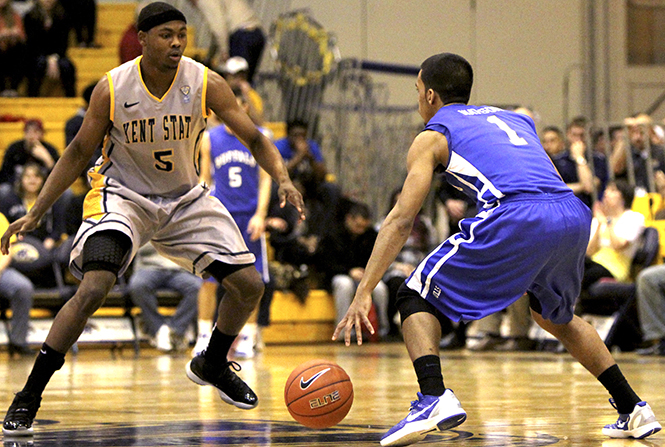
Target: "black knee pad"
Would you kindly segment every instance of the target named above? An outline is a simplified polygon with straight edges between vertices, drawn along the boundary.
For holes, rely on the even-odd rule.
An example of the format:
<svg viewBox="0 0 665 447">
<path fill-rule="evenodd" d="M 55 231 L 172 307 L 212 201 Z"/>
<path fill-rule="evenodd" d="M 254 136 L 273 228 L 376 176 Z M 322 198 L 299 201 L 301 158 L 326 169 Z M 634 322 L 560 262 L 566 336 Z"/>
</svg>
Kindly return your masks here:
<svg viewBox="0 0 665 447">
<path fill-rule="evenodd" d="M 84 273 L 96 270 L 103 270 L 112 272 L 117 276 L 128 253 L 131 249 L 132 243 L 130 238 L 120 231 L 107 230 L 94 234 L 87 239 L 83 248 L 83 254 L 82 269 Z"/>
<path fill-rule="evenodd" d="M 529 307 L 535 312 L 540 315 L 542 315 L 542 307 L 540 302 L 539 301 L 532 292 L 528 291 L 527 290 L 527 294 L 529 298 Z"/>
<path fill-rule="evenodd" d="M 407 287 L 406 283 L 402 283 L 398 290 L 397 294 L 396 307 L 400 314 L 402 324 L 410 315 L 421 312 L 426 312 L 436 317 L 440 324 L 447 320 L 445 316 L 429 302 L 424 299 L 415 291 Z"/>
</svg>

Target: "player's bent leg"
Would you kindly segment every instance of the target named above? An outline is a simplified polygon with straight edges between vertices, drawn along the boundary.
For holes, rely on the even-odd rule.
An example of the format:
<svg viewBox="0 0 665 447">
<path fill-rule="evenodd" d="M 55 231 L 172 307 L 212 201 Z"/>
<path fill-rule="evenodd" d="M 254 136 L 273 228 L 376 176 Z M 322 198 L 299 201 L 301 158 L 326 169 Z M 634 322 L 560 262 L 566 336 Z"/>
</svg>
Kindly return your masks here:
<svg viewBox="0 0 665 447">
<path fill-rule="evenodd" d="M 437 430 L 446 430 L 456 427 L 465 421 L 467 416 L 459 401 L 451 389 L 445 389 L 440 371 L 439 354 L 439 343 L 441 335 L 440 313 L 429 303 L 423 299 L 415 292 L 402 285 L 398 293 L 397 307 L 401 315 L 404 340 L 418 377 L 422 392 L 417 393 L 417 400 L 412 402 L 408 415 L 384 435 L 381 440 L 381 446 L 402 446 L 421 441 L 430 432 Z M 421 361 L 432 359 L 437 373 L 431 374 L 419 371 Z"/>
<path fill-rule="evenodd" d="M 102 270 L 86 272 L 84 277 L 74 297 L 67 301 L 57 314 L 46 339 L 45 343 L 58 352 L 66 353 L 77 340 L 81 334 L 89 318 L 103 303 L 108 293 L 116 282 L 116 273 Z"/>
<path fill-rule="evenodd" d="M 561 341 L 568 351 L 588 370 L 605 385 L 600 376 L 611 368 L 615 369 L 624 381 L 624 387 L 626 387 L 634 394 L 619 371 L 614 360 L 606 346 L 600 338 L 596 330 L 587 322 L 576 316 L 567 324 L 556 324 L 542 318 L 540 314 L 532 309 L 531 312 L 534 319 L 540 326 Z M 632 438 L 641 439 L 660 431 L 662 427 L 658 422 L 650 406 L 644 401 L 638 401 L 630 413 L 620 413 L 616 423 L 606 425 L 602 430 L 603 434 L 615 438 Z M 613 398 L 609 402 L 617 409 Z"/>
<path fill-rule="evenodd" d="M 67 302 L 56 316 L 45 342 L 36 358 L 34 366 L 22 391 L 17 394 L 6 415 L 3 424 L 3 433 L 8 436 L 31 435 L 33 430 L 32 425 L 41 401 L 41 396 L 52 375 L 64 365 L 65 354 L 76 341 L 82 332 L 88 319 L 102 304 L 106 296 L 114 284 L 132 243 L 129 237 L 117 231 L 105 231 L 91 235 L 86 242 L 83 251 L 83 266 L 84 276 L 74 297 Z"/>
<path fill-rule="evenodd" d="M 586 321 L 575 315 L 570 322 L 563 324 L 557 324 L 545 319 L 538 313 L 532 309 L 531 313 L 536 323 L 559 340 L 574 358 L 596 377 L 608 368 L 616 363 L 595 329 Z"/>
<path fill-rule="evenodd" d="M 226 291 L 224 297 L 219 304 L 218 317 L 216 324 L 217 328 L 223 333 L 237 335 L 245 324 L 252 312 L 257 306 L 260 300 L 264 290 L 264 284 L 259 274 L 253 265 L 249 265 L 226 276 L 222 283 Z"/>
<path fill-rule="evenodd" d="M 41 402 L 41 392 L 53 373 L 61 367 L 64 362 L 64 355 L 76 341 L 82 332 L 88 319 L 101 305 L 106 295 L 117 279 L 114 273 L 106 271 L 87 272 L 75 296 L 66 303 L 58 313 L 52 325 L 43 347 L 36 361 L 26 387 L 16 395 L 8 410 L 3 422 L 3 434 L 7 436 L 24 436 L 33 434 L 33 422 Z M 31 389 L 31 381 L 40 383 L 37 390 Z"/>
<path fill-rule="evenodd" d="M 223 401 L 242 409 L 252 409 L 258 405 L 258 398 L 253 391 L 235 372 L 241 369 L 240 365 L 227 359 L 228 352 L 233 342 L 261 298 L 264 288 L 263 282 L 253 265 L 231 266 L 216 262 L 207 269 L 224 286 L 226 293 L 219 306 L 218 319 L 207 349 L 202 353 L 194 357 L 186 366 L 186 373 L 188 378 L 199 385 L 209 385 L 215 387 Z"/>
</svg>

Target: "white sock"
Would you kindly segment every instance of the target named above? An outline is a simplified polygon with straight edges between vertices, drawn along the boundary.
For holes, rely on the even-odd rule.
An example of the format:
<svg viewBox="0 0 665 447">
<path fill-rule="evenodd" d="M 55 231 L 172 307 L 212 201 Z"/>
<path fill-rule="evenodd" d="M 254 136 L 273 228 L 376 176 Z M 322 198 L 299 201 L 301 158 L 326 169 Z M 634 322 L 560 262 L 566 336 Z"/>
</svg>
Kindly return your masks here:
<svg viewBox="0 0 665 447">
<path fill-rule="evenodd" d="M 198 322 L 198 333 L 200 334 L 207 333 L 211 333 L 212 327 L 212 322 L 211 320 L 207 320 L 199 319 Z"/>
</svg>

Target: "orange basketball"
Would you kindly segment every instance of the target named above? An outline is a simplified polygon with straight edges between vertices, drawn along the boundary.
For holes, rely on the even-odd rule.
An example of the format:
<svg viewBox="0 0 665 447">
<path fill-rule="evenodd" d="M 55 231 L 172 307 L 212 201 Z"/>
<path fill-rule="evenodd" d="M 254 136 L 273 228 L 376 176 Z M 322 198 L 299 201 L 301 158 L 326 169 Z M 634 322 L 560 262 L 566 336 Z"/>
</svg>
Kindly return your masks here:
<svg viewBox="0 0 665 447">
<path fill-rule="evenodd" d="M 348 375 L 340 366 L 333 362 L 320 359 L 316 359 L 302 363 L 293 370 L 286 382 L 284 394 L 286 406 L 292 417 L 298 422 L 307 427 L 314 428 L 329 428 L 343 420 L 350 410 L 354 397 L 353 386 Z"/>
</svg>

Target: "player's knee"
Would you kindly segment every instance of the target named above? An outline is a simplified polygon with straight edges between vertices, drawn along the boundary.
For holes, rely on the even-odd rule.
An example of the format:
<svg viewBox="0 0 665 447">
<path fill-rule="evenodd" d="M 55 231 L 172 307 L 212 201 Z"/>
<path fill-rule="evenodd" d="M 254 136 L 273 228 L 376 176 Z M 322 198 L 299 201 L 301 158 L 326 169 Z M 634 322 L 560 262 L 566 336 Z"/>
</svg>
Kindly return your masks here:
<svg viewBox="0 0 665 447">
<path fill-rule="evenodd" d="M 71 305 L 76 308 L 77 313 L 88 317 L 101 307 L 108 293 L 115 282 L 115 275 L 110 272 L 100 272 L 96 274 L 94 280 L 84 280 L 79 287 L 76 294 L 70 301 Z"/>
<path fill-rule="evenodd" d="M 128 236 L 118 231 L 113 231 L 109 230 L 93 234 L 87 239 L 83 248 L 82 258 L 82 269 L 84 273 L 101 270 L 110 272 L 117 276 L 123 265 L 132 246 L 132 241 Z"/>
<path fill-rule="evenodd" d="M 252 303 L 252 307 L 256 306 L 262 297 L 265 290 L 265 286 L 262 280 L 260 279 L 253 281 L 246 285 L 245 294 L 244 294 L 247 298 Z"/>
<path fill-rule="evenodd" d="M 258 304 L 264 292 L 264 284 L 260 276 L 254 267 L 252 266 L 237 271 L 227 276 L 223 284 L 227 296 L 235 300 L 241 305 L 253 308 Z"/>
<path fill-rule="evenodd" d="M 401 322 L 402 323 L 410 316 L 416 313 L 425 312 L 434 316 L 441 322 L 444 317 L 433 305 L 424 299 L 415 291 L 407 287 L 405 282 L 399 288 L 397 294 L 396 307 L 400 314 Z"/>
</svg>

